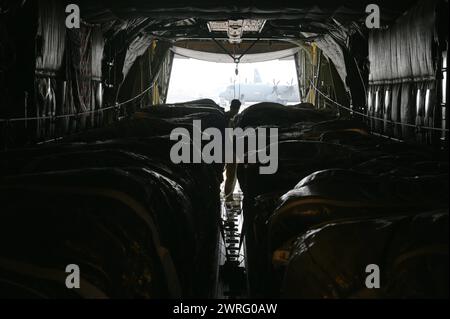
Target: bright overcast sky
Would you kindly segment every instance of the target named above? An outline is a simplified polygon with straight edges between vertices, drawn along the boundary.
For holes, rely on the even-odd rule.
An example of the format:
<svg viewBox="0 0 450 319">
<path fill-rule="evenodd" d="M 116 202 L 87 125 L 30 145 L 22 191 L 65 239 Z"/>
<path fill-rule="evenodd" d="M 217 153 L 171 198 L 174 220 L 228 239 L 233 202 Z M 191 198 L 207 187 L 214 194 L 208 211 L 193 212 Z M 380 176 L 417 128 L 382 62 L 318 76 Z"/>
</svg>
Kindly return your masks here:
<svg viewBox="0 0 450 319">
<path fill-rule="evenodd" d="M 194 59 L 178 58 L 176 57 L 173 62 L 173 66 L 169 88 L 167 102 L 172 103 L 183 102 L 203 98 L 210 98 L 214 100 L 218 103 L 220 102 L 219 94 L 226 90 L 227 86 L 232 85 L 234 81 L 244 83 L 253 83 L 255 70 L 256 68 L 260 75 L 262 83 L 272 86 L 275 79 L 281 85 L 286 85 L 292 81 L 296 82 L 296 73 L 294 59 L 284 60 L 275 60 L 266 62 L 252 63 L 243 63 L 239 65 L 239 75 L 235 77 L 235 64 L 231 63 L 219 63 L 203 61 Z"/>
</svg>

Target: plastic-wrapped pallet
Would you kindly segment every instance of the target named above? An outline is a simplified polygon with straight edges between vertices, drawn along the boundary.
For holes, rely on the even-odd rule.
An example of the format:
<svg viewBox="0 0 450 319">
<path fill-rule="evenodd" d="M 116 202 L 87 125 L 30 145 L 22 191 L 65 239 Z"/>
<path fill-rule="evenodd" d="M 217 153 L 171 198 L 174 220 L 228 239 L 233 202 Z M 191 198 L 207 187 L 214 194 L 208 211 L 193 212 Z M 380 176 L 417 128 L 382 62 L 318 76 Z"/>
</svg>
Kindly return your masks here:
<svg viewBox="0 0 450 319">
<path fill-rule="evenodd" d="M 322 225 L 311 229 L 296 240 L 291 249 L 281 293 L 282 297 L 289 298 L 448 298 L 449 238 L 448 209 L 411 216 L 401 216 L 385 218 L 361 219 Z M 370 268 L 375 265 L 379 269 L 379 278 L 373 277 L 378 275 L 376 268 Z M 379 289 L 372 287 L 377 284 L 379 279 Z"/>
</svg>

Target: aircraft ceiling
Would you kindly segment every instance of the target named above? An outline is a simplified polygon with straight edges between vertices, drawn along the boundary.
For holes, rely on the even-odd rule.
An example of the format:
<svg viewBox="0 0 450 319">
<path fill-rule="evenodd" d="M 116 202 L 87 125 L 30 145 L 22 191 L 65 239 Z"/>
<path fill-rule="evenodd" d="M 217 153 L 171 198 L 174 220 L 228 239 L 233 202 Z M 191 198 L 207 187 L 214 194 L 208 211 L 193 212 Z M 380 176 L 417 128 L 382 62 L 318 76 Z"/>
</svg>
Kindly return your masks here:
<svg viewBox="0 0 450 319">
<path fill-rule="evenodd" d="M 101 23 L 107 31 L 113 34 L 125 28 L 133 35 L 137 33 L 145 33 L 172 41 L 187 39 L 221 39 L 228 38 L 226 32 L 215 32 L 208 28 L 208 21 L 222 21 L 242 19 L 260 19 L 265 20 L 264 26 L 260 32 L 247 32 L 243 34 L 242 39 L 290 40 L 291 39 L 308 40 L 316 35 L 328 33 L 334 29 L 347 28 L 363 23 L 367 14 L 365 12 L 366 5 L 375 1 L 371 0 L 341 0 L 327 1 L 313 0 L 293 1 L 281 0 L 275 1 L 261 0 L 257 1 L 249 0 L 220 0 L 181 1 L 171 0 L 159 1 L 137 0 L 79 0 L 83 18 L 90 23 Z M 416 1 L 410 0 L 380 0 L 376 2 L 380 7 L 382 23 L 390 23 Z"/>
</svg>

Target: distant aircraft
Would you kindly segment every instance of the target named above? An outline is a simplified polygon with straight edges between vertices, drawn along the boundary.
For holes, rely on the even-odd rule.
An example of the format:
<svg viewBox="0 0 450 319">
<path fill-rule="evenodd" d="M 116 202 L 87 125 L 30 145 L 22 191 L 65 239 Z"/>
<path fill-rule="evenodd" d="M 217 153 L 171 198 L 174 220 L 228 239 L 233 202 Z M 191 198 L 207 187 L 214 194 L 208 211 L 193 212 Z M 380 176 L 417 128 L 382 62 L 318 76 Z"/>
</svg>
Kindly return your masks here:
<svg viewBox="0 0 450 319">
<path fill-rule="evenodd" d="M 234 85 L 229 85 L 224 92 L 220 92 L 219 96 L 221 100 L 221 104 L 229 104 L 230 101 L 236 98 L 241 100 L 242 103 L 246 103 L 250 102 L 254 103 L 263 102 L 275 102 L 283 104 L 291 102 L 296 103 L 300 101 L 298 86 L 293 79 L 285 85 L 280 85 L 280 81 L 273 80 L 273 85 L 263 83 L 257 69 L 255 69 L 253 83 L 237 83 Z"/>
</svg>

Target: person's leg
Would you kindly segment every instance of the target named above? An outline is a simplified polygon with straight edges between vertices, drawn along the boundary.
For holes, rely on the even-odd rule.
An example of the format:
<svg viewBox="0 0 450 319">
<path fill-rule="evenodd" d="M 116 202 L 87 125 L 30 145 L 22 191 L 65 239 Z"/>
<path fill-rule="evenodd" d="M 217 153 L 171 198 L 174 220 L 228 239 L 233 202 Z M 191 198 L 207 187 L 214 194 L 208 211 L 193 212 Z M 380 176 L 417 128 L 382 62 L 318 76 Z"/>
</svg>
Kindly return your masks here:
<svg viewBox="0 0 450 319">
<path fill-rule="evenodd" d="M 233 201 L 233 195 L 236 184 L 236 180 L 237 176 L 236 177 L 237 168 L 237 164 L 233 163 L 229 164 L 226 164 L 226 178 L 224 190 L 225 194 L 225 202 L 229 202 Z"/>
</svg>

